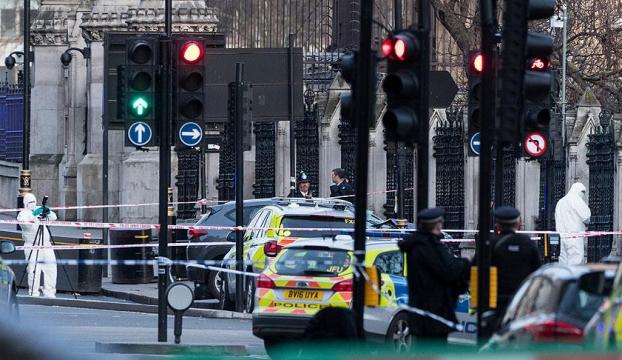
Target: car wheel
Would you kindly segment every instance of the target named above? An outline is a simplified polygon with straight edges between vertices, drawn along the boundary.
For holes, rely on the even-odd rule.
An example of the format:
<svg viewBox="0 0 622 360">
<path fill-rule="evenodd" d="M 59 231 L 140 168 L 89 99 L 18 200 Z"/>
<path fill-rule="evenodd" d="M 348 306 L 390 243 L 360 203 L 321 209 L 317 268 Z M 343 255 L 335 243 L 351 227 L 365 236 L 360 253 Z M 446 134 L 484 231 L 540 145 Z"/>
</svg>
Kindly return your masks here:
<svg viewBox="0 0 622 360">
<path fill-rule="evenodd" d="M 254 309 L 255 291 L 255 278 L 250 276 L 248 276 L 247 278 L 246 276 L 245 289 L 245 303 L 244 312 L 248 313 L 252 313 L 253 309 Z"/>
<path fill-rule="evenodd" d="M 396 352 L 400 353 L 409 352 L 412 348 L 414 338 L 412 334 L 412 330 L 410 327 L 409 318 L 407 314 L 402 312 L 397 314 L 392 321 L 389 327 L 386 337 L 387 342 L 392 346 Z"/>
<path fill-rule="evenodd" d="M 216 299 L 220 299 L 220 294 L 222 283 L 221 273 L 216 271 L 210 271 L 207 276 L 206 279 L 207 292 L 211 298 Z"/>
<path fill-rule="evenodd" d="M 281 341 L 276 338 L 275 338 L 267 337 L 269 338 L 264 338 L 264 347 L 268 355 L 272 360 L 279 359 L 279 355 L 280 353 L 279 349 L 282 344 L 282 341 Z"/>
<path fill-rule="evenodd" d="M 219 277 L 223 279 L 220 283 L 219 300 L 219 306 L 221 310 L 226 310 L 231 311 L 235 310 L 235 305 L 233 301 L 231 301 L 229 295 L 228 297 L 228 292 L 227 288 L 228 288 L 226 280 L 219 275 Z"/>
</svg>

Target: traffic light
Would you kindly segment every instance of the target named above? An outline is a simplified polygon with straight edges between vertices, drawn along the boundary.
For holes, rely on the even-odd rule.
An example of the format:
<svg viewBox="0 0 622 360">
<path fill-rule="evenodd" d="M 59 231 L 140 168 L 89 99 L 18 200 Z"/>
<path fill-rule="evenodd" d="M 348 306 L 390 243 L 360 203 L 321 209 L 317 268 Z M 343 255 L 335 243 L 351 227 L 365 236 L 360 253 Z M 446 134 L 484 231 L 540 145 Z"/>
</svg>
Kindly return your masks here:
<svg viewBox="0 0 622 360">
<path fill-rule="evenodd" d="M 340 60 L 340 67 L 341 75 L 344 80 L 350 87 L 350 91 L 342 93 L 340 97 L 341 101 L 340 114 L 342 119 L 346 119 L 348 123 L 353 124 L 353 95 L 356 73 L 357 51 L 343 54 Z"/>
<path fill-rule="evenodd" d="M 528 132 L 539 131 L 548 136 L 548 130 L 551 117 L 551 91 L 553 80 L 550 56 L 553 49 L 553 40 L 550 35 L 543 33 L 539 33 L 527 32 L 525 44 L 525 55 L 526 59 L 524 80 L 525 110 L 522 133 L 524 136 Z M 530 0 L 527 5 L 526 14 L 526 20 L 539 20 L 551 17 L 554 14 L 556 2 L 555 0 Z"/>
<path fill-rule="evenodd" d="M 420 49 L 421 40 L 419 32 L 412 30 L 404 30 L 390 35 L 381 45 L 381 52 L 388 59 L 387 74 L 383 80 L 382 87 L 387 97 L 387 107 L 382 121 L 388 136 L 410 144 L 419 142 L 418 136 L 426 136 L 420 133 L 419 128 L 421 124 L 419 119 L 422 109 L 419 108 L 420 100 L 420 80 L 421 73 L 420 66 L 423 62 Z"/>
<path fill-rule="evenodd" d="M 468 56 L 467 72 L 468 84 L 468 130 L 469 138 L 480 131 L 480 116 L 481 86 L 481 76 L 484 70 L 483 66 L 484 66 L 483 56 L 480 51 L 473 51 Z"/>
<path fill-rule="evenodd" d="M 203 37 L 199 35 L 194 36 L 182 35 L 176 35 L 174 38 L 174 46 L 176 57 L 175 61 L 176 65 L 176 80 L 174 83 L 174 120 L 179 128 L 189 123 L 196 123 L 202 130 L 205 123 L 205 51 L 206 43 Z M 194 139 L 190 137 L 183 143 L 188 146 L 196 146 L 195 141 L 199 138 Z"/>
<path fill-rule="evenodd" d="M 158 38 L 150 35 L 135 35 L 126 39 L 126 65 L 120 69 L 122 81 L 118 96 L 121 104 L 121 112 L 125 119 L 126 128 L 129 129 L 138 123 L 143 123 L 134 132 L 139 134 L 132 143 L 138 146 L 146 146 L 154 144 L 153 130 L 156 124 L 155 120 L 156 114 L 155 104 L 158 55 Z"/>
</svg>

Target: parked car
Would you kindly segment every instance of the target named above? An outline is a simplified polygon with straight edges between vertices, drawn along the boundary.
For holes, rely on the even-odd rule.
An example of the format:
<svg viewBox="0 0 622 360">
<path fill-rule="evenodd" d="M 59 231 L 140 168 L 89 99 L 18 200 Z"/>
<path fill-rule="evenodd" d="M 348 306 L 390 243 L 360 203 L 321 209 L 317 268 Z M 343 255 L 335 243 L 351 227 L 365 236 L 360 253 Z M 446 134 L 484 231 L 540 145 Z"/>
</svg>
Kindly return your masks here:
<svg viewBox="0 0 622 360">
<path fill-rule="evenodd" d="M 222 260 L 227 253 L 235 243 L 235 232 L 228 230 L 215 230 L 193 229 L 186 232 L 189 244 L 186 251 L 187 259 L 200 261 L 213 260 Z M 342 200 L 337 200 L 284 198 L 274 197 L 276 198 L 250 199 L 244 201 L 244 216 L 243 223 L 245 227 L 259 210 L 270 205 L 286 205 L 293 203 L 315 204 L 321 202 L 341 205 L 346 208 L 353 209 L 352 203 Z M 198 299 L 209 297 L 218 299 L 220 295 L 220 273 L 197 267 L 187 266 L 188 279 L 195 283 L 195 293 Z M 235 226 L 235 201 L 209 206 L 206 213 L 193 225 L 197 226 L 216 226 L 231 227 Z M 231 242 L 226 245 L 200 246 L 191 246 L 197 242 Z M 374 217 L 374 223 L 382 222 L 380 218 Z"/>
<path fill-rule="evenodd" d="M 612 264 L 594 264 L 570 266 L 559 264 L 550 264 L 539 269 L 527 278 L 516 293 L 498 325 L 497 330 L 485 347 L 487 349 L 516 349 L 531 345 L 556 343 L 573 344 L 581 345 L 584 340 L 584 330 L 589 320 L 597 311 L 603 302 L 612 285 L 616 266 Z M 599 284 L 602 292 L 589 291 L 590 284 Z"/>
</svg>

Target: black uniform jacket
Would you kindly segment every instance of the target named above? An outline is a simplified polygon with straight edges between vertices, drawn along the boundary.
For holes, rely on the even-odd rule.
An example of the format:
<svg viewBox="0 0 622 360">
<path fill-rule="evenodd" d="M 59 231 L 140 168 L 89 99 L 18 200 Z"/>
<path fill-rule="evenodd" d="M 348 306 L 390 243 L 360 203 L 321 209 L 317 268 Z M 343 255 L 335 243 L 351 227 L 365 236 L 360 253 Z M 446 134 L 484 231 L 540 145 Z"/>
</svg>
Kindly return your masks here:
<svg viewBox="0 0 622 360">
<path fill-rule="evenodd" d="M 348 196 L 348 197 L 343 198 L 346 200 L 352 201 L 354 200 L 353 196 L 349 196 L 348 195 L 354 195 L 354 190 L 351 184 L 345 181 L 344 181 L 340 184 L 334 184 L 330 186 L 330 197 L 344 196 Z"/>
<path fill-rule="evenodd" d="M 410 305 L 433 313 L 453 322 L 457 322 L 455 311 L 456 302 L 459 296 L 467 290 L 470 264 L 468 260 L 453 256 L 441 241 L 441 237 L 435 235 L 415 232 L 399 244 L 400 249 L 406 253 L 408 275 L 409 301 Z M 413 322 L 413 330 L 415 336 L 427 336 L 446 335 L 454 330 L 441 323 L 428 317 L 414 315 Z"/>
<path fill-rule="evenodd" d="M 498 294 L 499 308 L 504 307 L 508 304 L 515 292 L 528 275 L 538 269 L 541 265 L 541 261 L 538 249 L 536 243 L 524 234 L 519 234 L 511 232 L 503 232 L 496 237 L 492 242 L 492 265 L 497 267 L 498 279 Z"/>
</svg>

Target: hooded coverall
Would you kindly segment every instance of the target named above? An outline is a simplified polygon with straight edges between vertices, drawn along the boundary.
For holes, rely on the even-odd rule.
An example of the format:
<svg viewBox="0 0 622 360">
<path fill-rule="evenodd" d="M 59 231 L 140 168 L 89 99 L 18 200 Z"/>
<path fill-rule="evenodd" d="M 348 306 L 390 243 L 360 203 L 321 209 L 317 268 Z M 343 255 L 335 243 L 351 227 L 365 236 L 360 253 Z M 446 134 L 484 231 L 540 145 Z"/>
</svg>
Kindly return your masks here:
<svg viewBox="0 0 622 360">
<path fill-rule="evenodd" d="M 43 296 L 48 297 L 55 297 L 56 289 L 57 275 L 56 258 L 52 249 L 43 249 L 39 250 L 25 249 L 24 251 L 25 257 L 28 262 L 27 267 L 29 294 L 31 296 L 40 296 L 40 277 L 42 272 L 44 276 L 44 285 L 42 289 Z M 42 231 L 37 238 L 36 236 L 39 229 L 39 217 L 34 215 L 33 212 L 36 208 L 36 198 L 33 194 L 29 193 L 24 195 L 24 207 L 18 215 L 17 221 L 35 222 L 31 224 L 20 224 L 22 231 L 22 237 L 25 246 L 51 246 L 50 235 L 48 228 L 42 225 Z M 54 221 L 58 218 L 55 213 L 50 211 L 46 220 Z"/>
<path fill-rule="evenodd" d="M 574 183 L 568 193 L 558 201 L 555 210 L 556 231 L 561 233 L 559 262 L 567 265 L 582 264 L 584 261 L 584 242 L 585 238 L 576 234 L 586 231 L 586 223 L 589 223 L 591 212 L 584 199 L 586 190 L 585 186 L 580 183 Z"/>
</svg>

